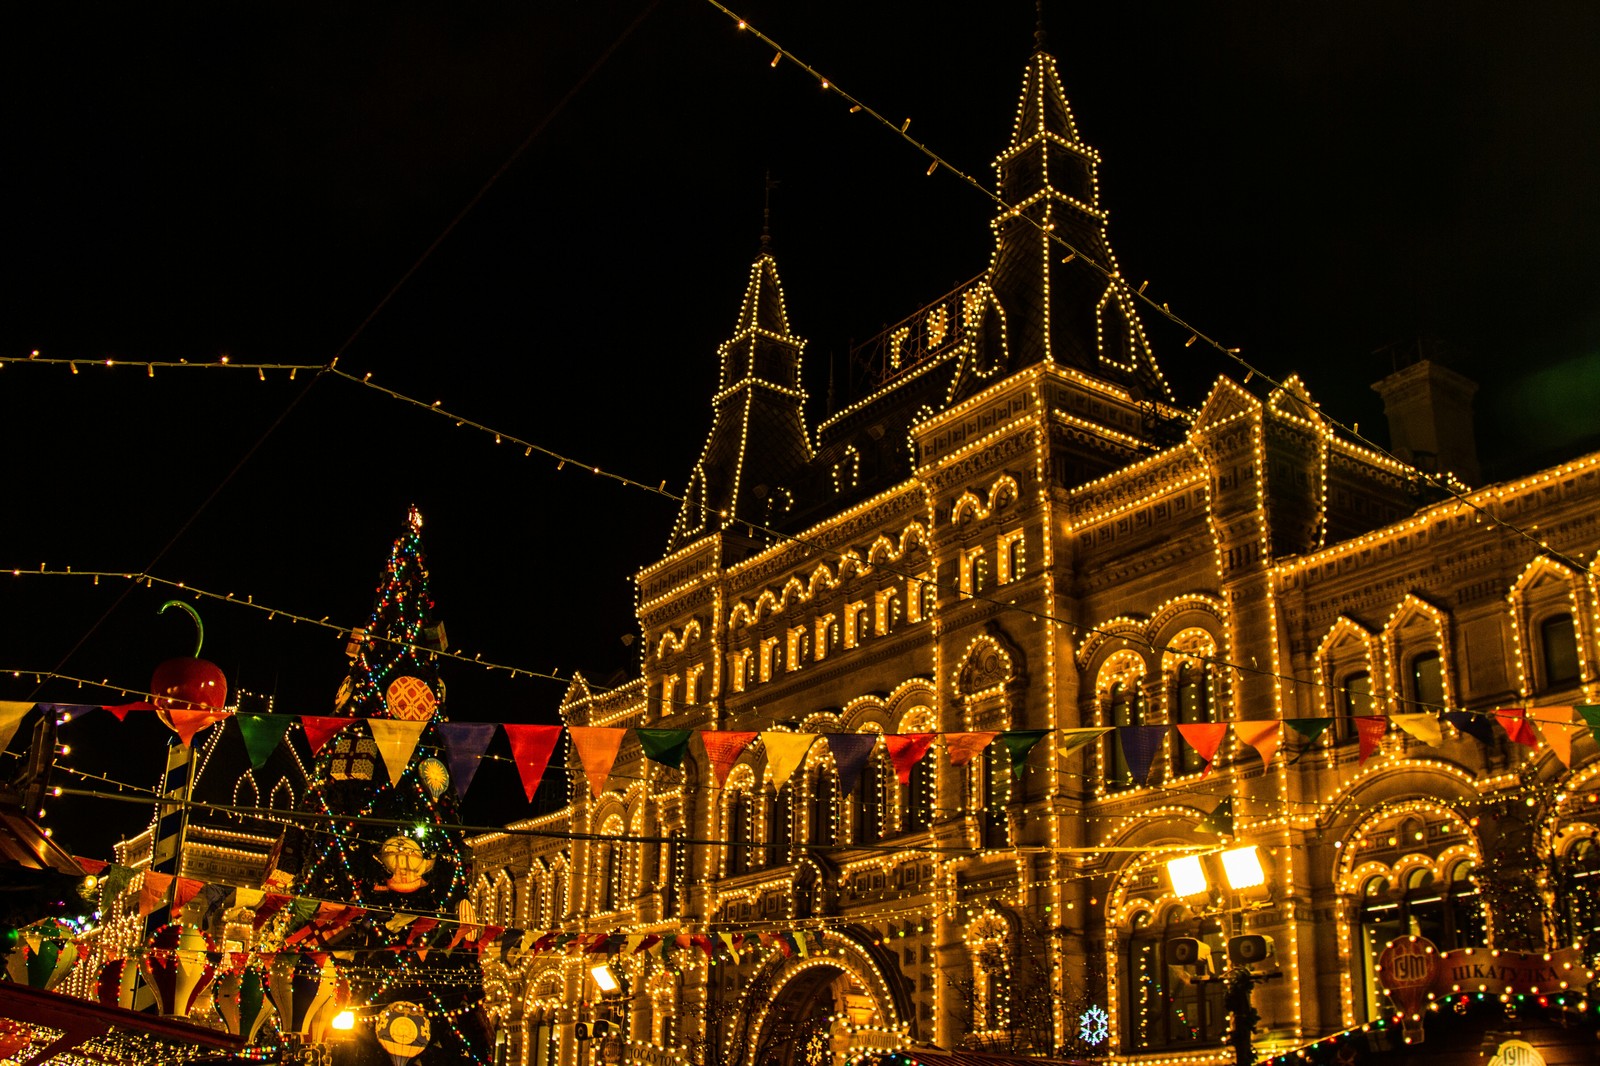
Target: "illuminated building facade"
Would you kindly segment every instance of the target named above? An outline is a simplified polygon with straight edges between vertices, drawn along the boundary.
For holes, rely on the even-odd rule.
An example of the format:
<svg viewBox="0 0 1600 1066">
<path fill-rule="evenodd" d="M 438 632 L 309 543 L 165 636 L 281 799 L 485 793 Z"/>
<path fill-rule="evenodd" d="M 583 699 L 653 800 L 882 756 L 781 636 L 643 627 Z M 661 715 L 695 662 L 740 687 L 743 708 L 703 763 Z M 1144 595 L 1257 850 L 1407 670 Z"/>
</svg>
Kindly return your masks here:
<svg viewBox="0 0 1600 1066">
<path fill-rule="evenodd" d="M 480 920 L 518 928 L 632 934 L 812 929 L 821 952 L 747 946 L 739 960 L 709 963 L 701 950 L 611 956 L 623 988 L 604 1001 L 588 975 L 599 955 L 510 954 L 498 975 L 514 990 L 513 1061 L 570 1066 L 599 1051 L 575 1039 L 576 1025 L 611 1018 L 630 1061 L 725 1066 L 813 1063 L 875 1049 L 932 1047 L 1061 1057 L 1111 1054 L 1146 1062 L 1228 1062 L 1222 984 L 1188 980 L 1165 960 L 1169 940 L 1193 937 L 1221 957 L 1229 934 L 1269 935 L 1283 978 L 1257 990 L 1258 1050 L 1269 1055 L 1378 1017 L 1374 957 L 1395 934 L 1424 932 L 1443 949 L 1487 944 L 1536 950 L 1582 938 L 1594 924 L 1595 745 L 1583 732 L 1565 769 L 1549 749 L 1516 745 L 1486 711 L 1596 701 L 1597 583 L 1580 564 L 1600 549 L 1600 454 L 1457 497 L 1333 427 L 1297 377 L 1265 390 L 1223 376 L 1197 405 L 1181 405 L 1160 374 L 1141 325 L 1138 294 L 1118 273 L 1096 184 L 1097 155 L 1079 136 L 1050 54 L 1030 58 L 1010 142 L 997 161 L 1002 210 L 989 269 L 877 339 L 875 388 L 808 430 L 800 358 L 771 249 L 756 257 L 732 338 L 722 346 L 712 427 L 663 558 L 637 575 L 642 676 L 609 691 L 575 681 L 560 709 L 567 725 L 846 734 L 1051 729 L 1016 777 L 1002 745 L 954 768 L 937 742 L 902 785 L 879 744 L 859 791 L 843 796 L 829 744 L 814 744 L 803 767 L 775 791 L 762 744 L 751 746 L 719 786 L 697 746 L 679 771 L 647 759 L 630 732 L 604 792 L 514 828 L 578 833 L 575 840 L 498 833 L 475 840 Z M 1223 840 L 1195 830 L 1226 799 L 1235 815 L 1232 843 L 1259 846 L 1269 872 L 1259 892 L 1178 897 L 1164 867 L 1170 848 Z M 1388 386 L 1396 425 L 1442 409 L 1416 397 L 1443 380 L 1425 367 Z M 1234 724 L 1330 719 L 1315 739 L 1282 727 L 1268 765 Z M 1405 422 L 1412 463 L 1462 454 L 1461 439 Z M 1170 725 L 1228 727 L 1211 766 Z M 1442 731 L 1431 745 L 1383 718 L 1423 713 Z M 1064 730 L 1146 726 L 1073 747 Z M 1133 780 L 1140 739 L 1160 744 L 1146 780 Z M 1459 728 L 1436 719 L 1442 708 L 1472 711 Z"/>
</svg>

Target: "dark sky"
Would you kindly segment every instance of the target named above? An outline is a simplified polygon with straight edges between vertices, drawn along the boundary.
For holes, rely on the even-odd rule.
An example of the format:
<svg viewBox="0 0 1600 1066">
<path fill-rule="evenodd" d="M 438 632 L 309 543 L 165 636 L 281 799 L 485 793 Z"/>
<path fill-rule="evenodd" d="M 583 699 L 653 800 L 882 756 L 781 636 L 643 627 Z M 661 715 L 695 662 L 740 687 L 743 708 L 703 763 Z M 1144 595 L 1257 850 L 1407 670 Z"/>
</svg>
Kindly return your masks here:
<svg viewBox="0 0 1600 1066">
<path fill-rule="evenodd" d="M 1479 380 L 1484 466 L 1502 476 L 1576 450 L 1600 434 L 1600 62 L 1600 8 L 1591 3 L 1047 3 L 1046 20 L 1083 136 L 1103 153 L 1102 188 L 1121 265 L 1179 312 L 1276 375 L 1298 369 L 1329 412 L 1382 438 L 1381 411 L 1369 387 L 1388 367 L 1378 348 L 1427 332 L 1452 344 L 1459 368 Z M 484 183 L 645 7 L 639 2 L 506 4 L 37 5 L 0 23 L 0 356 L 320 362 L 329 358 Z M 701 0 L 662 0 L 348 348 L 340 367 L 645 483 L 681 488 L 708 426 L 717 345 L 731 329 L 760 226 L 763 171 L 774 172 L 773 234 L 794 328 L 810 340 L 805 373 L 819 414 L 831 359 L 843 374 L 849 348 L 983 269 L 990 250 L 987 202 L 809 80 Z M 408 503 L 423 508 L 438 610 L 456 648 L 528 669 L 607 678 L 634 655 L 618 639 L 633 628 L 631 573 L 660 553 L 675 510 L 669 502 L 537 458 L 345 382 L 297 380 L 240 372 L 5 366 L 0 373 L 8 441 L 0 567 L 138 570 L 164 550 L 152 572 L 312 617 L 359 625 Z M 985 178 L 1008 133 L 1034 23 L 1032 3 L 766 3 L 740 13 L 969 172 Z M 141 589 L 111 608 L 123 584 L 25 576 L 2 585 L 0 667 L 64 672 L 141 689 L 156 661 L 190 650 L 187 622 L 155 613 L 165 594 Z M 333 634 L 215 603 L 206 607 L 207 653 L 238 687 L 277 694 L 279 711 L 326 713 L 345 666 Z M 552 720 L 563 685 L 448 666 L 449 712 L 457 719 Z M 160 727 L 99 717 L 77 726 L 75 764 L 150 783 L 160 762 Z M 1163 367 L 1189 403 L 1230 366 L 1147 317 Z M 143 824 L 144 811 L 79 806 L 57 814 L 63 838 L 90 853 Z M 105 692 L 3 677 L 0 698 L 103 701 Z M 521 814 L 516 785 L 485 774 L 489 816 Z M 248 452 L 250 457 L 186 529 L 184 524 Z"/>
</svg>

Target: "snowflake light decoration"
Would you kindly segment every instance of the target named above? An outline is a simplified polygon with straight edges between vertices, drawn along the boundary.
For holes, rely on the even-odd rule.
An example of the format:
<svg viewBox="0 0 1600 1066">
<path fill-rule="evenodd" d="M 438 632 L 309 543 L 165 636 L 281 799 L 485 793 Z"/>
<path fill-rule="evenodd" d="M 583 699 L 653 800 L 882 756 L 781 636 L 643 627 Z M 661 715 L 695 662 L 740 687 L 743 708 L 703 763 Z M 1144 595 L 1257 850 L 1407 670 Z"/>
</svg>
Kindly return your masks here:
<svg viewBox="0 0 1600 1066">
<path fill-rule="evenodd" d="M 1079 1036 L 1082 1041 L 1091 1046 L 1097 1046 L 1106 1041 L 1109 1035 L 1109 1018 L 1107 1012 L 1099 1006 L 1091 1006 L 1079 1016 Z"/>
</svg>

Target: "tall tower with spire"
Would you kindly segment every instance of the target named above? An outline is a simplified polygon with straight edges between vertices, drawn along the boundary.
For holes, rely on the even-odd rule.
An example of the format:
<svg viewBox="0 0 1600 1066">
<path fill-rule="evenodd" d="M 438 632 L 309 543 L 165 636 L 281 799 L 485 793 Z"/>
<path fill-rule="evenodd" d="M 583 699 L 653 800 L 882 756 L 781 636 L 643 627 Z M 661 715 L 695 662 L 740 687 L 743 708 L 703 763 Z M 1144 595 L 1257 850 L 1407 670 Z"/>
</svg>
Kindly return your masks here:
<svg viewBox="0 0 1600 1066">
<path fill-rule="evenodd" d="M 806 342 L 791 332 L 769 232 L 764 224 L 760 251 L 753 264 L 732 336 L 719 347 L 719 381 L 713 400 L 713 424 L 703 451 L 692 471 L 680 514 L 671 534 L 669 551 L 711 532 L 735 530 L 739 523 L 764 525 L 787 512 L 793 504 L 793 481 L 812 457 L 804 417 L 805 394 L 801 379 L 801 357 Z"/>
<path fill-rule="evenodd" d="M 993 374 L 1039 363 L 1056 363 L 1128 390 L 1136 399 L 1170 401 L 1171 393 L 1158 368 L 1136 309 L 1135 295 L 1122 275 L 1107 234 L 1107 214 L 1101 203 L 1097 176 L 1100 154 L 1080 138 L 1053 56 L 1045 48 L 1042 29 L 1024 73 L 1017 112 L 1008 145 L 995 160 L 999 194 L 1005 205 L 992 224 L 997 239 L 987 278 L 1005 319 L 1005 342 L 981 345 L 977 366 L 968 368 L 956 392 L 960 396 L 993 379 Z"/>
</svg>

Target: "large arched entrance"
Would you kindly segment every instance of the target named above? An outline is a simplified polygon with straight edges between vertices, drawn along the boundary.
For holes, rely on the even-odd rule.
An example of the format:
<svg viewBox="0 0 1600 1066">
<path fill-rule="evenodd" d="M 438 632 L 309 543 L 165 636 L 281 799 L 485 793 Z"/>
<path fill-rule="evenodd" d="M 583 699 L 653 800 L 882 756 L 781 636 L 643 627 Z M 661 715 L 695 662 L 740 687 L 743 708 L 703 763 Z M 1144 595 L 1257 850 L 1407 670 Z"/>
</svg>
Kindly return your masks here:
<svg viewBox="0 0 1600 1066">
<path fill-rule="evenodd" d="M 750 1043 L 744 1066 L 840 1066 L 850 1050 L 879 1044 L 891 1047 L 902 1021 L 904 990 L 892 988 L 883 970 L 857 945 L 844 938 L 825 934 L 824 941 L 833 941 L 829 953 L 782 960 L 769 972 L 771 993 L 750 1019 L 747 1032 Z"/>
</svg>

